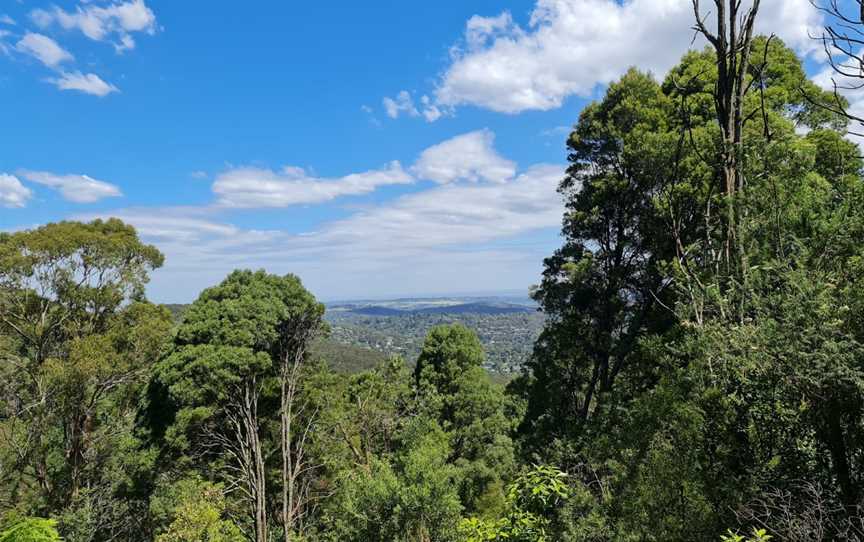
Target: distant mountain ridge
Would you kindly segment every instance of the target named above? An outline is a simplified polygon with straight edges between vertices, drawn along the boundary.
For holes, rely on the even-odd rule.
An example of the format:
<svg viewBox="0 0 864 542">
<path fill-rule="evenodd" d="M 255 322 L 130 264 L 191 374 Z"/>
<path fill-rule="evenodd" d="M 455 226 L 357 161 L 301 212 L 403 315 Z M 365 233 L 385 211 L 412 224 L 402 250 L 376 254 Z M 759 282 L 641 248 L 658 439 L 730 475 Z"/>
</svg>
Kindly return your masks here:
<svg viewBox="0 0 864 542">
<path fill-rule="evenodd" d="M 414 314 L 497 314 L 530 313 L 537 310 L 529 306 L 513 304 L 498 304 L 475 302 L 410 309 L 403 309 L 377 305 L 351 306 L 343 306 L 331 308 L 330 310 L 370 316 L 404 316 Z"/>
<path fill-rule="evenodd" d="M 462 314 L 470 314 L 489 315 L 527 313 L 536 312 L 537 306 L 530 298 L 523 296 L 507 296 L 491 297 L 457 297 L 435 298 L 403 298 L 387 300 L 361 300 L 327 303 L 327 311 L 331 314 L 351 314 L 367 316 L 392 316 Z"/>
</svg>

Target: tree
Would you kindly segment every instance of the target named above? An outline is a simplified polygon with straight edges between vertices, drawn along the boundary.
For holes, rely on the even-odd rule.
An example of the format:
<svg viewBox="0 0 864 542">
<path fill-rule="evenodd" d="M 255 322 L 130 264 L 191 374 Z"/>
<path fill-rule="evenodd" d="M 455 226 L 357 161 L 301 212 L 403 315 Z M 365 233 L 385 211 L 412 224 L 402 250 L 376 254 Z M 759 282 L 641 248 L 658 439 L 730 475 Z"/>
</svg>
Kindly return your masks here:
<svg viewBox="0 0 864 542">
<path fill-rule="evenodd" d="M 450 460 L 460 471 L 460 494 L 463 506 L 471 512 L 482 506 L 495 506 L 494 502 L 502 500 L 503 481 L 511 474 L 514 466 L 514 452 L 511 438 L 512 422 L 505 417 L 505 398 L 501 389 L 492 383 L 482 366 L 484 354 L 479 340 L 474 332 L 458 324 L 437 326 L 429 331 L 415 368 L 415 382 L 419 412 L 435 420 L 449 436 L 452 450 Z"/>
<path fill-rule="evenodd" d="M 480 542 L 506 540 L 514 542 L 546 542 L 551 540 L 549 531 L 550 523 L 549 516 L 554 515 L 554 510 L 569 498 L 569 488 L 566 482 L 567 474 L 554 468 L 534 465 L 521 474 L 508 488 L 506 513 L 502 518 L 490 520 L 474 517 L 463 519 L 459 527 L 460 534 L 465 542 Z"/>
<path fill-rule="evenodd" d="M 290 532 L 303 510 L 298 510 L 306 496 L 297 494 L 296 489 L 310 469 L 304 462 L 304 447 L 310 424 L 298 436 L 290 426 L 295 420 L 294 404 L 302 360 L 308 343 L 320 327 L 323 309 L 293 275 L 279 277 L 262 272 L 235 271 L 219 285 L 205 290 L 187 311 L 175 337 L 173 352 L 157 365 L 154 387 L 167 390 L 164 407 L 169 410 L 168 441 L 182 449 L 229 460 L 226 466 L 229 478 L 241 483 L 250 507 L 257 542 L 268 540 L 268 487 L 267 446 L 281 446 L 282 452 L 283 527 Z M 275 381 L 281 390 L 280 407 L 274 411 L 265 403 L 263 395 Z M 278 414 L 281 424 L 280 438 L 269 433 L 264 420 Z"/>
<path fill-rule="evenodd" d="M 547 325 L 536 344 L 534 356 L 527 364 L 532 374 L 527 415 L 521 431 L 535 438 L 537 447 L 544 447 L 555 437 L 578 432 L 631 369 L 638 371 L 638 338 L 646 333 L 662 331 L 672 320 L 662 305 L 670 303 L 659 263 L 674 254 L 673 241 L 662 234 L 665 225 L 657 201 L 674 168 L 674 152 L 680 139 L 671 126 L 673 114 L 672 104 L 652 77 L 633 70 L 610 86 L 603 101 L 586 107 L 568 141 L 570 167 L 559 188 L 567 207 L 562 230 L 565 245 L 544 261 L 543 280 L 533 294 L 547 317 Z"/>
<path fill-rule="evenodd" d="M 745 96 L 752 84 L 748 79 L 753 43 L 755 22 L 760 6 L 760 0 L 753 0 L 750 8 L 742 11 L 741 0 L 714 0 L 716 31 L 712 32 L 705 24 L 699 0 L 692 0 L 696 20 L 695 29 L 706 38 L 715 51 L 717 74 L 714 96 L 716 117 L 723 138 L 719 154 L 721 159 L 722 183 L 721 187 L 726 198 L 726 233 L 722 252 L 726 275 L 740 282 L 746 281 L 747 263 L 739 223 L 743 220 L 740 194 L 745 189 L 743 137 L 746 119 Z"/>
<path fill-rule="evenodd" d="M 171 514 L 173 518 L 163 533 L 156 536 L 156 542 L 242 542 L 246 539 L 238 527 L 229 520 L 224 519 L 226 505 L 223 490 L 220 486 L 211 484 L 195 478 L 179 481 L 171 493 Z"/>
<path fill-rule="evenodd" d="M 124 532 L 136 520 L 110 504 L 122 481 L 108 477 L 108 465 L 119 460 L 118 450 L 133 437 L 135 397 L 168 337 L 170 322 L 167 312 L 146 302 L 142 293 L 150 271 L 162 265 L 162 255 L 153 247 L 142 243 L 133 228 L 115 219 L 86 223 L 64 222 L 10 234 L 0 234 L 0 371 L 3 377 L 0 386 L 0 474 L 12 505 L 30 514 L 50 510 L 72 512 L 86 501 L 101 512 L 90 517 L 88 530 Z"/>
</svg>

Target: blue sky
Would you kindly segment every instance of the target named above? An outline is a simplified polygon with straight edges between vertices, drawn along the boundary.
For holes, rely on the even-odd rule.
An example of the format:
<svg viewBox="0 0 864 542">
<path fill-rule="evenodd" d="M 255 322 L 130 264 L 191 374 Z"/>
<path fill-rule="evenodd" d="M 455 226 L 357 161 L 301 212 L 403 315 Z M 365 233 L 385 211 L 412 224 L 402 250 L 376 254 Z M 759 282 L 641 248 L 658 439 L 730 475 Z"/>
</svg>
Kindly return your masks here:
<svg viewBox="0 0 864 542">
<path fill-rule="evenodd" d="M 0 92 L 6 129 L 0 137 L 0 229 L 14 230 L 59 220 L 117 216 L 132 223 L 167 255 L 166 267 L 154 273 L 149 295 L 157 301 L 188 301 L 236 267 L 263 267 L 274 273 L 296 272 L 319 297 L 330 299 L 528 290 L 538 279 L 544 257 L 557 247 L 562 207 L 555 190 L 566 160 L 563 140 L 583 105 L 633 64 L 662 75 L 691 44 L 689 0 L 576 0 L 396 2 L 225 2 L 214 0 L 4 0 L 0 6 Z M 766 31 L 774 31 L 804 54 L 816 55 L 807 34 L 822 23 L 807 0 L 766 0 Z"/>
</svg>

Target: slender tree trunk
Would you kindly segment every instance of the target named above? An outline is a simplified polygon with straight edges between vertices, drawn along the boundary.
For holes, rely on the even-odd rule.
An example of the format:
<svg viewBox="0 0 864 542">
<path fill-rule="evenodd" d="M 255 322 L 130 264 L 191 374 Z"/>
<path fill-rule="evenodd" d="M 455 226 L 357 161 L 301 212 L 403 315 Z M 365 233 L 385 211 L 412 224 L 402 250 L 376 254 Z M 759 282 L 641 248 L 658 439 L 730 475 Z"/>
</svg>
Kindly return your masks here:
<svg viewBox="0 0 864 542">
<path fill-rule="evenodd" d="M 293 408 L 295 388 L 287 359 L 284 359 L 281 374 L 281 442 L 282 464 L 282 514 L 284 537 L 285 542 L 290 542 L 294 525 L 294 485 L 291 479 L 293 471 L 291 452 Z M 284 358 L 288 358 L 287 352 Z"/>
<path fill-rule="evenodd" d="M 245 492 L 250 502 L 255 531 L 254 542 L 268 542 L 267 495 L 265 461 L 259 434 L 259 424 L 257 408 L 260 396 L 260 388 L 256 378 L 251 376 L 238 389 L 238 401 L 228 416 L 234 431 L 233 439 L 229 446 L 238 463 L 239 471 L 242 475 L 242 481 L 245 486 Z"/>
<path fill-rule="evenodd" d="M 290 542 L 296 529 L 301 506 L 301 496 L 298 490 L 298 479 L 303 469 L 303 442 L 297 442 L 295 425 L 297 414 L 296 403 L 306 346 L 311 330 L 306 322 L 296 322 L 283 354 L 280 375 L 281 399 L 281 443 L 282 465 L 282 516 L 284 535 L 284 542 Z"/>
</svg>

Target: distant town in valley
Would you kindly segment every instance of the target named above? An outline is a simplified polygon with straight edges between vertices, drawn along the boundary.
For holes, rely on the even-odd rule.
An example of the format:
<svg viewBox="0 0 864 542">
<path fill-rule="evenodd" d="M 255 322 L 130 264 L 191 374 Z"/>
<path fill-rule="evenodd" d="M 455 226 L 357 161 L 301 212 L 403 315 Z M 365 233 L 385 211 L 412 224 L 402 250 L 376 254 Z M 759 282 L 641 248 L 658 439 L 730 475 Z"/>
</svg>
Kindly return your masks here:
<svg viewBox="0 0 864 542">
<path fill-rule="evenodd" d="M 485 357 L 484 367 L 494 376 L 508 379 L 519 373 L 530 356 L 535 342 L 543 328 L 544 316 L 535 302 L 527 296 L 503 295 L 463 296 L 428 297 L 366 300 L 342 300 L 325 303 L 327 310 L 324 317 L 330 325 L 329 335 L 316 343 L 315 351 L 337 370 L 352 372 L 368 369 L 392 356 L 401 356 L 412 366 L 419 354 L 428 331 L 437 325 L 459 323 L 474 331 L 484 347 Z M 187 304 L 167 304 L 177 320 L 181 319 Z"/>
</svg>

